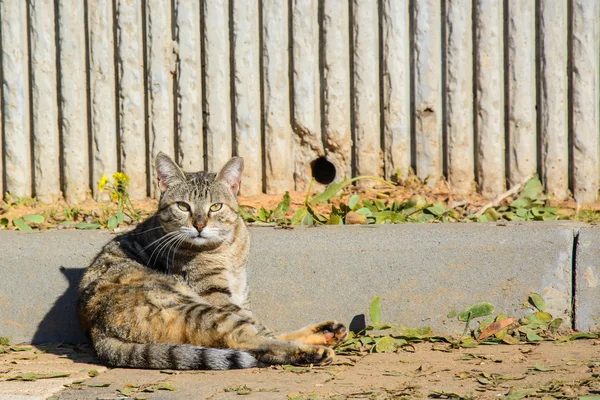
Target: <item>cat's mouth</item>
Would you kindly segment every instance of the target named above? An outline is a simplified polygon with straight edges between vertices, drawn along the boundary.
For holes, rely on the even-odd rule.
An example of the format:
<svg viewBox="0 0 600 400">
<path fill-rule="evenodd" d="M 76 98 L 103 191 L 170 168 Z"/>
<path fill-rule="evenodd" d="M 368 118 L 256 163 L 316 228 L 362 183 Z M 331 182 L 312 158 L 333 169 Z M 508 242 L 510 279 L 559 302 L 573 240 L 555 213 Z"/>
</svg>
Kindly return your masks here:
<svg viewBox="0 0 600 400">
<path fill-rule="evenodd" d="M 201 231 L 199 231 L 193 228 L 182 228 L 182 230 L 187 236 L 189 241 L 196 245 L 204 246 L 217 244 L 219 242 L 217 234 L 206 228 Z"/>
</svg>

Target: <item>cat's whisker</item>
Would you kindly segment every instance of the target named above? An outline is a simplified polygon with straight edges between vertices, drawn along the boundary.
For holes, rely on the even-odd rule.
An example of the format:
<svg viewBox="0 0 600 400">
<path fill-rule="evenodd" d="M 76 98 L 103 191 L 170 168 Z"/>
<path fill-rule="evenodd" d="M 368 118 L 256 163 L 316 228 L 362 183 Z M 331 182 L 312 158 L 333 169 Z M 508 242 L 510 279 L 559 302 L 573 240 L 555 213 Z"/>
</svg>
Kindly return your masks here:
<svg viewBox="0 0 600 400">
<path fill-rule="evenodd" d="M 185 240 L 186 239 L 186 235 L 185 234 L 181 234 L 180 239 L 174 246 L 174 248 L 172 260 L 172 266 L 176 265 L 175 264 L 175 258 L 177 254 L 177 252 Z"/>
<path fill-rule="evenodd" d="M 172 232 L 170 233 L 165 235 L 151 243 L 152 244 L 159 242 L 158 243 L 149 258 L 146 265 L 148 266 L 153 257 L 156 252 L 160 249 L 174 237 L 178 232 Z M 160 250 L 158 255 L 157 253 L 157 258 L 160 253 Z M 145 247 L 148 248 L 150 245 Z"/>
<path fill-rule="evenodd" d="M 157 256 L 154 261 L 151 267 L 152 268 L 153 268 L 157 261 L 161 258 L 165 251 L 169 249 L 171 244 L 175 242 L 178 238 L 178 236 L 179 232 L 174 232 L 175 234 L 176 235 L 172 236 L 158 247 L 159 250 Z M 149 263 L 151 259 L 149 259 L 148 263 Z"/>
<path fill-rule="evenodd" d="M 176 231 L 172 232 L 171 232 L 164 235 L 155 240 L 140 250 L 137 255 L 139 256 L 141 253 L 156 243 L 170 236 L 179 233 Z"/>
<path fill-rule="evenodd" d="M 175 236 L 175 240 L 171 241 L 167 248 L 165 260 L 166 262 L 166 270 L 167 272 L 171 272 L 171 268 L 169 266 L 169 261 L 171 252 L 173 251 L 173 264 L 174 266 L 175 248 L 181 239 L 181 232 L 179 235 Z"/>
</svg>

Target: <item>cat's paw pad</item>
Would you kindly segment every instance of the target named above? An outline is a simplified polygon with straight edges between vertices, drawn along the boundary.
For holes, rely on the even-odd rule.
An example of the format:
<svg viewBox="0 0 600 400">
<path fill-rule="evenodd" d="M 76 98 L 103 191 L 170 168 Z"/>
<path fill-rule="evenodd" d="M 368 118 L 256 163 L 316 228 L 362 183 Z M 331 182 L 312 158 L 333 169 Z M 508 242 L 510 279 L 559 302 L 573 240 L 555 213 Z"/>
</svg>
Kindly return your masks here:
<svg viewBox="0 0 600 400">
<path fill-rule="evenodd" d="M 297 360 L 296 363 L 301 365 L 312 364 L 325 365 L 329 364 L 334 360 L 335 352 L 330 348 L 319 346 L 315 346 L 304 351 Z"/>
<path fill-rule="evenodd" d="M 322 323 L 315 326 L 315 333 L 322 334 L 325 341 L 324 345 L 331 346 L 336 344 L 344 340 L 348 335 L 348 331 L 344 325 L 335 321 L 329 321 Z"/>
</svg>

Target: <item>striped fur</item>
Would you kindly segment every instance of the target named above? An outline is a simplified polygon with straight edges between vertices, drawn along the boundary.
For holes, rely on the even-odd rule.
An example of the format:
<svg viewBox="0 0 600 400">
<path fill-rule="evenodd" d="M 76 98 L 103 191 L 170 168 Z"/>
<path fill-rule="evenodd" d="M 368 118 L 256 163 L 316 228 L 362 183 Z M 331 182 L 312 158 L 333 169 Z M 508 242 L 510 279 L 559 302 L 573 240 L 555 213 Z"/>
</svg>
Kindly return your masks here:
<svg viewBox="0 0 600 400">
<path fill-rule="evenodd" d="M 238 212 L 236 197 L 240 185 L 243 161 L 233 157 L 219 173 L 183 173 L 168 156 L 161 153 L 157 158 L 157 170 L 162 193 L 157 213 L 131 232 L 117 237 L 107 244 L 87 269 L 79 286 L 79 306 L 81 323 L 90 336 L 98 356 L 112 366 L 169 369 L 222 369 L 247 368 L 273 364 L 326 363 L 332 361 L 333 351 L 325 346 L 334 344 L 345 337 L 346 331 L 343 325 L 330 321 L 277 337 L 253 318 L 247 304 L 246 266 L 249 250 L 249 234 Z"/>
</svg>

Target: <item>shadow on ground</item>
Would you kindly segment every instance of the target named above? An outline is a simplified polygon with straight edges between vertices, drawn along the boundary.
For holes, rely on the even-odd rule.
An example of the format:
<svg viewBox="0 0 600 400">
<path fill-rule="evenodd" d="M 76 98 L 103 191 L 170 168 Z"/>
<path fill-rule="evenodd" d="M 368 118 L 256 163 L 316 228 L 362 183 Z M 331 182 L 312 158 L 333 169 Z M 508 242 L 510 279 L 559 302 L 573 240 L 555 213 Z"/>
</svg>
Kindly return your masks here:
<svg viewBox="0 0 600 400">
<path fill-rule="evenodd" d="M 68 289 L 58 298 L 39 324 L 32 340 L 32 344 L 36 344 L 43 351 L 71 359 L 77 362 L 98 362 L 86 336 L 79 325 L 79 320 L 77 312 L 77 287 L 86 268 L 66 268 L 62 265 L 59 270 L 68 283 Z"/>
</svg>

